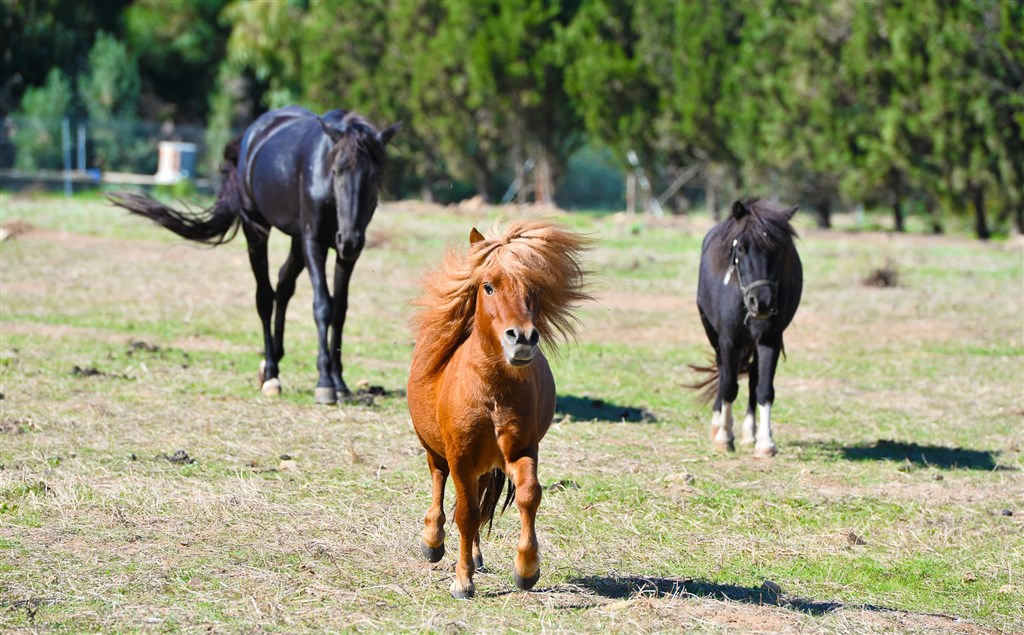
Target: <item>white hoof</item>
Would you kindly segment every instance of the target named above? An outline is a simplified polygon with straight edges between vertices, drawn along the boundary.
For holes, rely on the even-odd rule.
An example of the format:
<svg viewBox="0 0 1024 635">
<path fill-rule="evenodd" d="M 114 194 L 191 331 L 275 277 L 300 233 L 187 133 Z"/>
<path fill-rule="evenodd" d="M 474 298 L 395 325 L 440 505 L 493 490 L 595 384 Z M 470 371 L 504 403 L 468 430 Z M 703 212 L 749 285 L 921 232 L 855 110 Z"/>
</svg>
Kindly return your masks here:
<svg viewBox="0 0 1024 635">
<path fill-rule="evenodd" d="M 766 459 L 774 457 L 777 453 L 777 447 L 773 444 L 768 445 L 755 446 L 753 457 L 760 459 Z"/>
<path fill-rule="evenodd" d="M 263 395 L 276 397 L 281 395 L 282 390 L 281 381 L 277 378 L 273 378 L 263 382 L 262 384 L 261 391 Z"/>
</svg>

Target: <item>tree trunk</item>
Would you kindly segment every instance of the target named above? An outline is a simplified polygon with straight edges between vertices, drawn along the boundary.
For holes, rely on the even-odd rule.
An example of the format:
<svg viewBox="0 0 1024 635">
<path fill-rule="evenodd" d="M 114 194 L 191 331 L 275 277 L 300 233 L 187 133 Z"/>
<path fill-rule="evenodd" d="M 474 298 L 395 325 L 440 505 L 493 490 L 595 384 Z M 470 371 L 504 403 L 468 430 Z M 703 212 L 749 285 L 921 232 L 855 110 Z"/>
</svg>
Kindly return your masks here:
<svg viewBox="0 0 1024 635">
<path fill-rule="evenodd" d="M 535 202 L 541 205 L 550 206 L 555 206 L 555 173 L 556 167 L 549 154 L 544 147 L 538 144 L 535 150 L 536 157 L 534 171 Z"/>
<path fill-rule="evenodd" d="M 477 194 L 482 197 L 484 201 L 489 201 L 490 181 L 490 174 L 486 171 L 478 168 L 475 172 L 474 184 Z"/>
<path fill-rule="evenodd" d="M 931 225 L 931 230 L 934 235 L 940 235 L 944 233 L 942 222 L 938 207 L 933 199 L 927 198 L 925 202 L 925 206 Z"/>
<path fill-rule="evenodd" d="M 711 215 L 714 222 L 717 223 L 721 221 L 721 216 L 718 204 L 716 192 L 716 177 L 713 167 L 709 165 L 705 171 L 705 195 L 707 208 Z"/>
<path fill-rule="evenodd" d="M 985 209 L 984 196 L 984 192 L 982 188 L 973 185 L 970 189 L 970 197 L 975 210 L 975 224 L 977 237 L 982 240 L 989 240 L 990 234 Z"/>
<path fill-rule="evenodd" d="M 816 206 L 818 221 L 818 225 L 820 229 L 831 229 L 831 212 L 832 204 L 831 199 L 825 198 Z"/>
<path fill-rule="evenodd" d="M 522 143 L 516 142 L 512 144 L 511 152 L 514 170 L 514 182 L 518 184 L 518 188 L 515 193 L 512 200 L 518 205 L 522 204 L 526 196 L 526 182 L 527 176 L 524 165 L 525 161 Z"/>
<path fill-rule="evenodd" d="M 894 227 L 895 231 L 898 232 L 903 233 L 905 230 L 904 218 L 902 206 L 902 200 L 898 195 L 894 194 L 894 198 L 892 210 L 893 211 Z"/>
<path fill-rule="evenodd" d="M 903 233 L 905 229 L 902 201 L 902 181 L 900 173 L 893 168 L 889 174 L 889 180 L 893 198 L 892 209 L 893 213 L 894 229 L 897 232 Z"/>
<path fill-rule="evenodd" d="M 1014 223 L 1016 232 L 1020 235 L 1024 235 L 1024 204 L 1019 204 L 1015 207 L 1014 216 Z"/>
</svg>

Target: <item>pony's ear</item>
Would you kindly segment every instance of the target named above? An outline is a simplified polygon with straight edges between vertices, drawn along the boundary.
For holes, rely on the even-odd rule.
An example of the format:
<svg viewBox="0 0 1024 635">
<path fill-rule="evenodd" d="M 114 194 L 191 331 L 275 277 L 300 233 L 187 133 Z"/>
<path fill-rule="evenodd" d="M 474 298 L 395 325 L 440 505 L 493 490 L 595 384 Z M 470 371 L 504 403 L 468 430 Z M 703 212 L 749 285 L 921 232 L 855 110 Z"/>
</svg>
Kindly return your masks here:
<svg viewBox="0 0 1024 635">
<path fill-rule="evenodd" d="M 745 216 L 749 214 L 749 210 L 745 204 L 742 201 L 738 200 L 733 203 L 731 212 L 734 219 L 739 220 Z"/>
<path fill-rule="evenodd" d="M 382 131 L 378 132 L 377 136 L 378 140 L 382 145 L 386 145 L 392 139 L 402 126 L 402 122 L 398 122 Z"/>
<path fill-rule="evenodd" d="M 478 242 L 484 240 L 484 237 L 475 227 L 471 229 L 470 236 L 470 245 L 476 244 Z"/>
<path fill-rule="evenodd" d="M 799 209 L 800 205 L 796 205 L 792 207 L 785 210 L 784 212 L 787 218 L 791 220 L 795 214 Z"/>
<path fill-rule="evenodd" d="M 318 117 L 317 119 L 322 129 L 331 139 L 335 144 L 344 136 L 345 132 L 344 127 L 340 129 L 334 127 L 325 122 L 322 118 Z"/>
</svg>

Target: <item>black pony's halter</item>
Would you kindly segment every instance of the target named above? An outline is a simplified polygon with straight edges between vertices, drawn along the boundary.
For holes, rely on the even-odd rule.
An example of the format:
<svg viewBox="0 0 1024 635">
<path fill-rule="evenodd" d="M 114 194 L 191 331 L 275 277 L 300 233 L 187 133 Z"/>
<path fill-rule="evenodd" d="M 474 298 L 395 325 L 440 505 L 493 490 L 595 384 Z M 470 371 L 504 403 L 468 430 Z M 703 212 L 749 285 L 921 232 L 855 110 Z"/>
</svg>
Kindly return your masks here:
<svg viewBox="0 0 1024 635">
<path fill-rule="evenodd" d="M 749 299 L 753 291 L 759 287 L 768 286 L 777 294 L 778 290 L 778 279 L 773 280 L 769 279 L 757 279 L 745 284 L 741 276 L 739 264 L 740 257 L 738 251 L 738 241 L 734 240 L 732 245 L 730 271 L 734 271 L 741 291 L 745 308 L 747 308 L 747 313 L 744 319 L 745 324 L 751 319 L 766 319 L 779 313 L 777 307 L 773 307 L 769 316 L 759 316 L 750 311 L 750 303 Z"/>
</svg>

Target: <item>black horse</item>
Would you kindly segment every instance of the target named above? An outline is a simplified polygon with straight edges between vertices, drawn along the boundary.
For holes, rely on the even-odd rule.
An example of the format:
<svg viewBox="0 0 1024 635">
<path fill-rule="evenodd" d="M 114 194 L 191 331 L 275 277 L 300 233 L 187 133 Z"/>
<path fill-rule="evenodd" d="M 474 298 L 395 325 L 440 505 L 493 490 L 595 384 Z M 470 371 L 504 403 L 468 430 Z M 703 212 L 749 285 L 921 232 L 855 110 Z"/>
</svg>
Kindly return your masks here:
<svg viewBox="0 0 1024 635">
<path fill-rule="evenodd" d="M 780 353 L 784 350 L 783 333 L 796 313 L 802 293 L 802 266 L 794 244 L 796 233 L 789 221 L 798 208 L 779 208 L 758 199 L 734 203 L 729 218 L 712 228 L 703 241 L 697 296 L 699 313 L 708 338 L 715 351 L 715 366 L 692 368 L 712 374 L 710 378 L 692 387 L 703 388 L 706 401 L 714 399 L 711 434 L 715 447 L 723 451 L 734 451 L 732 404 L 737 399 L 739 375 L 749 373 L 749 403 L 742 427 L 741 444 L 754 444 L 754 456 L 767 459 L 777 453 L 771 430 L 771 407 L 774 400 L 773 382 Z M 761 408 L 759 421 L 755 427 L 755 404 Z"/>
<path fill-rule="evenodd" d="M 296 105 L 262 114 L 243 134 L 225 147 L 222 182 L 215 205 L 198 213 L 174 210 L 145 195 L 125 193 L 109 197 L 113 203 L 152 220 L 185 238 L 217 246 L 232 239 L 240 224 L 248 243 L 249 260 L 256 279 L 256 306 L 262 322 L 266 356 L 259 368 L 263 394 L 280 395 L 278 363 L 284 355 L 285 313 L 299 274 L 307 266 L 314 291 L 313 309 L 319 337 L 317 403 L 330 404 L 351 394 L 342 377 L 341 347 L 350 277 L 365 242 L 365 231 L 376 209 L 379 185 L 386 158 L 385 146 L 398 130 L 399 123 L 380 132 L 359 115 L 333 109 L 321 117 Z M 279 273 L 277 291 L 272 287 L 268 269 L 267 246 L 271 226 L 291 236 L 291 250 Z M 333 246 L 337 255 L 332 299 L 325 272 L 326 256 Z"/>
</svg>

